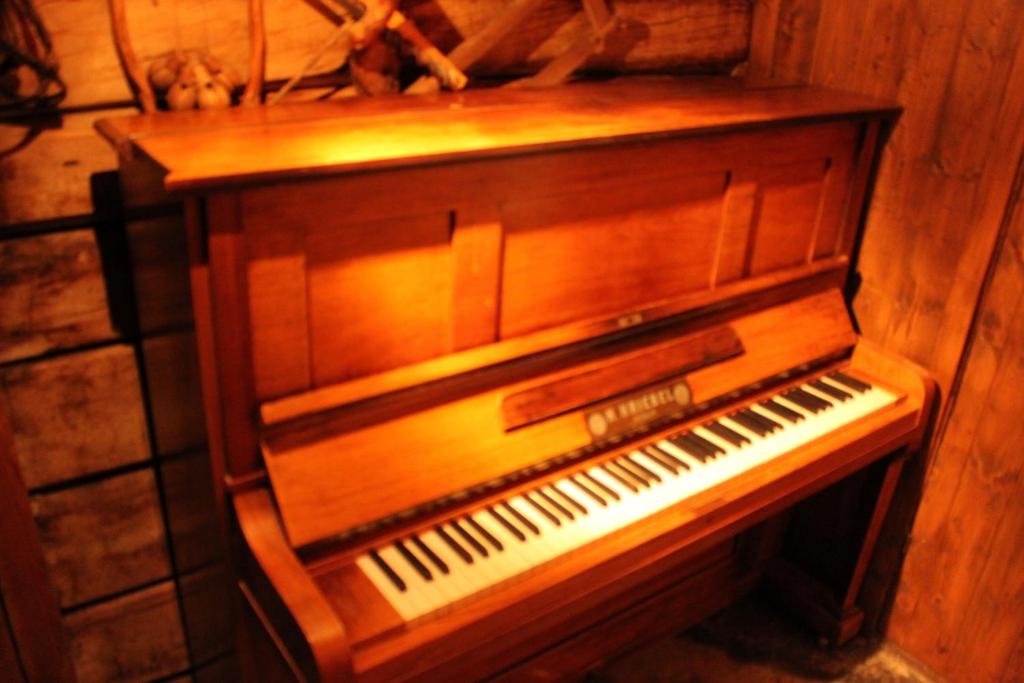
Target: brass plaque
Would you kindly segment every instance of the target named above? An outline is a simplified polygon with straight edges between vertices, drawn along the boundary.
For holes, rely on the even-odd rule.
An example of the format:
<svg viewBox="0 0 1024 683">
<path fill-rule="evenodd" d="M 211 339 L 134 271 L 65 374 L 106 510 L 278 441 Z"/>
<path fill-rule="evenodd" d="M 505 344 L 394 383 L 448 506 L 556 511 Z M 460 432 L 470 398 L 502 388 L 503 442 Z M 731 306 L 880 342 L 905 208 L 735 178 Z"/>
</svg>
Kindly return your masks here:
<svg viewBox="0 0 1024 683">
<path fill-rule="evenodd" d="M 645 426 L 661 418 L 680 413 L 691 404 L 691 391 L 685 379 L 680 378 L 660 383 L 653 387 L 633 393 L 625 397 L 604 403 L 585 413 L 586 426 L 594 442 L 603 442 L 622 434 Z"/>
</svg>

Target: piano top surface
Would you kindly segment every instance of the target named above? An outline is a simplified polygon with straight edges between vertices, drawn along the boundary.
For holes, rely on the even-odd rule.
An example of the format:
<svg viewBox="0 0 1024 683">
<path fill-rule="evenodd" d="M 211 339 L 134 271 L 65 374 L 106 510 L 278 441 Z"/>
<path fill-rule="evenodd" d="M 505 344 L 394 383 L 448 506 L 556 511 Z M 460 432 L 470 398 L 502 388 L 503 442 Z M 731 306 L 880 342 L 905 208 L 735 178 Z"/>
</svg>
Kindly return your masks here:
<svg viewBox="0 0 1024 683">
<path fill-rule="evenodd" d="M 808 122 L 867 116 L 893 117 L 900 109 L 892 102 L 810 86 L 753 87 L 737 79 L 650 77 L 619 79 L 601 83 L 583 83 L 542 90 L 493 89 L 420 96 L 404 96 L 207 111 L 163 113 L 103 119 L 96 126 L 112 144 L 147 155 L 166 172 L 164 183 L 168 191 L 196 191 L 289 178 L 325 175 L 526 153 L 538 151 L 757 127 L 779 123 Z"/>
</svg>

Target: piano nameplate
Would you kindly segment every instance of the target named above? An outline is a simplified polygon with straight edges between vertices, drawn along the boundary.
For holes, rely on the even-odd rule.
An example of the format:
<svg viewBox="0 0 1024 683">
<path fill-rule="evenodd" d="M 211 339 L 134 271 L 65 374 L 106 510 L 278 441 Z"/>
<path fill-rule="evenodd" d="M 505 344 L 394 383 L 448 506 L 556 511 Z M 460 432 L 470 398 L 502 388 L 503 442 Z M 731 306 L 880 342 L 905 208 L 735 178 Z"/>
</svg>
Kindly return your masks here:
<svg viewBox="0 0 1024 683">
<path fill-rule="evenodd" d="M 679 377 L 683 374 L 737 356 L 743 352 L 743 346 L 735 331 L 726 324 L 699 332 L 628 356 L 611 364 L 605 363 L 590 364 L 567 372 L 553 380 L 547 378 L 543 383 L 506 396 L 502 403 L 506 431 L 510 430 L 609 399 L 671 377 Z M 632 428 L 641 423 L 633 422 Z"/>
<path fill-rule="evenodd" d="M 658 384 L 659 385 L 604 404 L 586 413 L 585 420 L 592 439 L 596 444 L 642 428 L 649 424 L 683 411 L 692 404 L 692 393 L 685 379 L 681 377 Z"/>
</svg>

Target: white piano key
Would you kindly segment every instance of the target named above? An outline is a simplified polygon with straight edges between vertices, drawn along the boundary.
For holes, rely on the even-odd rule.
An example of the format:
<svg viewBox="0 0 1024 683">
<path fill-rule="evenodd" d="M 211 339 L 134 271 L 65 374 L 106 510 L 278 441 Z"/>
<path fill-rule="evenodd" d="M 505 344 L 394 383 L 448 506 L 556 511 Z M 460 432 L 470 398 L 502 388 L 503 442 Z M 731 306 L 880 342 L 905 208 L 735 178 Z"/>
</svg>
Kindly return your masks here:
<svg viewBox="0 0 1024 683">
<path fill-rule="evenodd" d="M 462 536 L 451 524 L 446 524 L 446 531 L 473 559 L 473 563 L 465 567 L 463 571 L 477 577 L 485 584 L 491 584 L 499 581 L 503 578 L 493 569 L 491 563 Z M 475 539 L 477 538 L 468 527 L 464 520 L 459 519 L 459 526 L 468 534 Z"/>
<path fill-rule="evenodd" d="M 432 578 L 428 583 L 436 592 L 440 597 L 442 607 L 450 604 L 454 602 L 462 596 L 453 588 L 451 582 L 446 579 L 447 575 L 437 568 L 434 564 L 421 549 L 416 546 L 414 542 L 410 540 L 404 540 L 404 545 L 408 551 L 420 561 L 430 571 Z"/>
<path fill-rule="evenodd" d="M 466 564 L 434 530 L 431 529 L 420 534 L 421 539 L 449 566 L 449 574 L 438 580 L 445 584 L 447 589 L 455 594 L 456 600 L 486 588 L 486 583 L 474 573 L 465 571 Z"/>
<path fill-rule="evenodd" d="M 407 589 L 402 595 L 404 608 L 416 617 L 428 613 L 441 606 L 442 601 L 435 591 L 428 588 L 426 583 L 391 544 L 378 549 L 378 554 L 405 582 Z"/>
<path fill-rule="evenodd" d="M 477 511 L 472 515 L 475 520 L 502 544 L 502 550 L 496 551 L 495 564 L 499 565 L 501 573 L 505 577 L 512 576 L 530 567 L 529 561 L 523 556 L 521 543 L 502 525 L 489 514 L 482 511 Z"/>
<path fill-rule="evenodd" d="M 408 588 L 404 591 L 400 591 L 386 574 L 382 571 L 368 554 L 364 554 L 357 559 L 357 565 L 406 622 L 418 616 L 416 610 L 411 607 L 411 603 L 406 595 Z M 404 577 L 399 573 L 400 578 L 404 581 Z"/>
</svg>

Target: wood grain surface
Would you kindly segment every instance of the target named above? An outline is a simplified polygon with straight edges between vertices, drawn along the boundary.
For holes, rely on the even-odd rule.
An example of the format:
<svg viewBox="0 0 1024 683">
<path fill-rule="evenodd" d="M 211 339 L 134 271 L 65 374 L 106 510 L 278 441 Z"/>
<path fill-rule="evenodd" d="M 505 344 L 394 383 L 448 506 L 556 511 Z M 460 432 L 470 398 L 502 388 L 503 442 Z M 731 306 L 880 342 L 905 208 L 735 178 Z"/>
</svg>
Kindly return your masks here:
<svg viewBox="0 0 1024 683">
<path fill-rule="evenodd" d="M 1024 208 L 1018 193 L 1009 218 L 1011 222 L 998 250 L 994 272 L 981 300 L 979 316 L 969 344 L 964 374 L 926 482 L 924 497 L 913 531 L 913 538 L 892 618 L 891 632 L 898 643 L 952 680 L 1018 681 L 1024 676 L 1020 652 L 1024 636 L 1024 615 L 1019 607 L 1024 601 L 1024 556 L 1020 541 L 1024 536 L 1024 462 L 1019 456 L 1024 443 L 1024 426 L 1021 421 L 1021 383 L 1024 377 Z"/>
<path fill-rule="evenodd" d="M 171 572 L 155 480 L 151 470 L 147 469 L 54 493 L 37 495 L 32 498 L 32 506 L 52 581 L 64 608 L 167 577 Z"/>
<path fill-rule="evenodd" d="M 164 184 L 170 191 L 191 190 L 278 178 L 298 172 L 308 175 L 412 165 L 588 144 L 603 144 L 669 134 L 688 135 L 725 128 L 748 128 L 785 120 L 822 120 L 894 113 L 893 103 L 835 91 L 743 88 L 740 82 L 727 80 L 689 82 L 685 79 L 653 78 L 616 80 L 602 86 L 583 84 L 535 92 L 522 91 L 502 104 L 495 103 L 496 94 L 484 91 L 443 94 L 410 102 L 405 98 L 328 103 L 304 111 L 298 104 L 292 111 L 293 121 L 264 122 L 268 115 L 258 110 L 234 110 L 207 116 L 210 112 L 185 112 L 173 119 L 108 119 L 100 122 L 100 131 L 114 142 L 131 138 L 135 146 L 168 171 Z M 225 124 L 246 124 L 228 133 Z"/>
<path fill-rule="evenodd" d="M 182 572 L 193 571 L 223 560 L 223 551 L 218 523 L 218 516 L 208 455 L 201 450 L 163 459 L 158 462 L 164 499 L 167 528 L 171 536 L 176 570 Z"/>
<path fill-rule="evenodd" d="M 110 339 L 115 335 L 108 307 L 98 246 L 94 232 L 89 229 L 62 233 L 29 237 L 0 242 L 0 262 L 4 271 L 0 281 L 0 361 L 9 362 L 57 350 Z"/>
<path fill-rule="evenodd" d="M 158 455 L 168 455 L 203 449 L 206 441 L 195 336 L 190 330 L 156 336 L 142 341 L 143 360 L 147 380 L 148 402 Z"/>
<path fill-rule="evenodd" d="M 883 155 L 858 266 L 865 280 L 853 306 L 865 335 L 933 370 L 946 400 L 931 462 L 911 461 L 895 498 L 894 511 L 908 531 L 927 471 L 928 476 L 897 595 L 889 634 L 912 654 L 951 680 L 1013 681 L 1024 675 L 1024 619 L 1004 606 L 1020 600 L 1019 561 L 1003 534 L 1020 534 L 1021 515 L 1012 502 L 1020 497 L 1019 470 L 1008 454 L 1024 442 L 1008 412 L 1020 403 L 1008 393 L 1023 342 L 1017 330 L 1020 244 L 1019 208 L 1015 208 L 1024 135 L 1024 9 L 1017 3 L 989 0 L 921 4 L 897 0 L 863 3 L 829 3 L 816 0 L 773 0 L 756 4 L 751 49 L 751 74 L 794 82 L 808 81 L 899 99 L 906 109 Z M 902 539 L 891 539 L 887 548 L 883 538 L 880 549 L 898 562 L 904 551 Z"/>
<path fill-rule="evenodd" d="M 166 581 L 127 595 L 73 612 L 65 617 L 65 627 L 71 640 L 76 675 L 78 683 L 124 683 L 154 680 L 187 669 L 188 661 L 173 582 Z"/>
<path fill-rule="evenodd" d="M 188 281 L 188 264 L 186 246 L 186 232 L 181 218 L 177 216 L 131 221 L 125 227 L 130 253 L 130 264 L 134 286 L 140 332 L 150 334 L 189 326 L 192 320 Z"/>
<path fill-rule="evenodd" d="M 134 352 L 128 345 L 115 345 L 0 369 L 0 385 L 9 405 L 16 449 L 27 486 L 33 488 L 143 460 L 150 456 L 147 430 Z"/>
<path fill-rule="evenodd" d="M 91 131 L 95 113 L 68 114 L 56 125 L 52 121 L 18 121 L 0 126 L 0 196 L 0 226 L 92 213 L 93 209 L 90 187 L 90 177 L 93 173 L 116 169 L 116 155 Z M 126 114 L 132 110 L 116 109 L 107 111 L 107 115 Z"/>
</svg>

